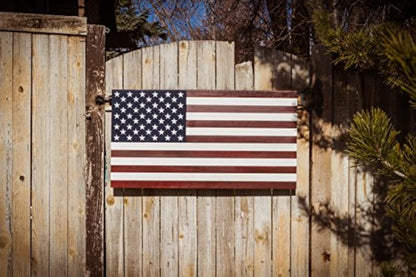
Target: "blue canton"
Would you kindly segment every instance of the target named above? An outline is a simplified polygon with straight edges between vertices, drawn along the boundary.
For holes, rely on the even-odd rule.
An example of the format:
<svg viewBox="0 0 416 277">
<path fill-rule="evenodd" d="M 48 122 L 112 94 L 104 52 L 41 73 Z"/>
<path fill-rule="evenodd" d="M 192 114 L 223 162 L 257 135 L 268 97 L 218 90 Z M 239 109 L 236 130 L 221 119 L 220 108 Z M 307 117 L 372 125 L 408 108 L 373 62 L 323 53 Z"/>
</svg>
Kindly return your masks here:
<svg viewBox="0 0 416 277">
<path fill-rule="evenodd" d="M 119 90 L 114 90 L 112 96 L 112 142 L 184 142 L 186 131 L 186 91 L 165 91 Z"/>
</svg>

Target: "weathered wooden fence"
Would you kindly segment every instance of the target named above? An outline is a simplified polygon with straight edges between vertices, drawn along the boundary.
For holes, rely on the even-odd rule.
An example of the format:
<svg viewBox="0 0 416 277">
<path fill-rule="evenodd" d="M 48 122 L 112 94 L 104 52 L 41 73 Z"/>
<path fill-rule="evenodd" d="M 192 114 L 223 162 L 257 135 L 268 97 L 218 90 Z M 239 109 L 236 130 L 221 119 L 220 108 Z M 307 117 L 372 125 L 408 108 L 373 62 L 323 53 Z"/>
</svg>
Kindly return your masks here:
<svg viewBox="0 0 416 277">
<path fill-rule="evenodd" d="M 415 123 L 405 98 L 386 88 L 374 74 L 345 71 L 331 65 L 330 58 L 321 47 L 314 47 L 311 62 L 286 53 L 260 48 L 255 53 L 254 61 L 234 65 L 234 43 L 207 41 L 183 41 L 137 50 L 109 60 L 104 69 L 104 28 L 97 26 L 87 26 L 85 18 L 0 14 L 0 276 L 66 276 L 100 275 L 119 276 L 363 276 L 376 272 L 386 238 L 379 235 L 384 225 L 379 203 L 380 187 L 370 174 L 354 165 L 345 153 L 345 130 L 355 111 L 372 105 L 380 106 L 393 115 L 393 122 L 403 130 Z M 107 97 L 113 89 L 231 89 L 260 90 L 297 89 L 305 108 L 299 111 L 297 191 L 274 190 L 115 190 L 110 187 L 109 170 L 111 107 L 108 103 L 103 111 L 105 83 Z M 104 156 L 107 170 L 104 176 Z"/>
<path fill-rule="evenodd" d="M 10 14 L 0 13 L 0 265 L 0 276 L 50 276 L 80 276 L 85 274 L 86 233 L 85 228 L 85 116 L 85 45 L 87 26 L 85 18 Z"/>
</svg>

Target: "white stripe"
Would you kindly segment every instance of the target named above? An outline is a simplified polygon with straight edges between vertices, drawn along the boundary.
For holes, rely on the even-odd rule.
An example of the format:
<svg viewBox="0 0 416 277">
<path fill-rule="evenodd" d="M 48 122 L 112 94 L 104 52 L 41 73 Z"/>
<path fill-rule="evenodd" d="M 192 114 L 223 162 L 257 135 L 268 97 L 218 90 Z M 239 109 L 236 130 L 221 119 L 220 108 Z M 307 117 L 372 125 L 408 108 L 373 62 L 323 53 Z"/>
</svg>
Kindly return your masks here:
<svg viewBox="0 0 416 277">
<path fill-rule="evenodd" d="M 158 150 L 163 151 L 176 150 L 180 150 L 187 151 L 185 150 L 206 151 L 296 151 L 297 147 L 296 143 L 134 143 L 112 142 L 111 145 L 111 150 Z"/>
<path fill-rule="evenodd" d="M 249 98 L 227 97 L 187 97 L 186 102 L 187 105 L 221 105 L 244 106 L 297 106 L 297 98 Z"/>
<path fill-rule="evenodd" d="M 138 181 L 136 180 L 157 181 L 253 181 L 251 182 L 262 181 L 270 182 L 277 181 L 296 181 L 296 174 L 264 174 L 262 173 L 258 174 L 248 173 L 250 174 L 232 173 L 133 173 L 111 172 L 111 180 Z"/>
<path fill-rule="evenodd" d="M 186 127 L 186 135 L 195 136 L 279 136 L 277 137 L 284 136 L 297 136 L 297 129 L 295 128 L 235 128 L 198 128 Z"/>
<path fill-rule="evenodd" d="M 239 158 L 135 158 L 127 157 L 129 158 L 119 157 L 111 157 L 111 165 L 152 165 L 157 166 L 161 165 L 172 166 L 296 166 L 296 159 L 281 159 L 263 158 L 265 159 L 257 158 L 251 158 L 247 159 Z"/>
<path fill-rule="evenodd" d="M 296 121 L 298 116 L 294 113 L 205 113 L 191 112 L 186 114 L 187 120 L 210 120 L 227 121 L 231 120 L 236 121 Z"/>
</svg>

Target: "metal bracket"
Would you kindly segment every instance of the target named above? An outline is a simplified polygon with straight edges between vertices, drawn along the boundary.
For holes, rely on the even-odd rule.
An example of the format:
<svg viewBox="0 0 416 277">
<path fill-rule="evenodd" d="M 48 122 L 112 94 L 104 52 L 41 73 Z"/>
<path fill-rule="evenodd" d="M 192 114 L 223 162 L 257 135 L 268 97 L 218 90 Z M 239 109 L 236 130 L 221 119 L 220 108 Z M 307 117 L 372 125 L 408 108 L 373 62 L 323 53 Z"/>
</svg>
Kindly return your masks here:
<svg viewBox="0 0 416 277">
<path fill-rule="evenodd" d="M 95 103 L 98 105 L 104 105 L 105 103 L 109 103 L 110 106 L 111 104 L 111 100 L 112 100 L 111 96 L 107 97 L 105 97 L 101 95 L 97 95 L 95 99 Z"/>
</svg>

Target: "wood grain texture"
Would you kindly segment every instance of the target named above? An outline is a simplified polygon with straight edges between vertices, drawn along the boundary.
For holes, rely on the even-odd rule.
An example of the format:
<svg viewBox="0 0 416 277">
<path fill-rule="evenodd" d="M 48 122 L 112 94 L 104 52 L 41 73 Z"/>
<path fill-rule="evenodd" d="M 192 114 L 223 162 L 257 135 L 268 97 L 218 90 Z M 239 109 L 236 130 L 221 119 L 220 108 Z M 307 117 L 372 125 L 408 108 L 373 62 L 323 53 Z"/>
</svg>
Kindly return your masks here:
<svg viewBox="0 0 416 277">
<path fill-rule="evenodd" d="M 161 267 L 160 260 L 161 256 L 160 241 L 160 201 L 159 192 L 152 190 L 144 190 L 143 192 L 147 196 L 143 196 L 143 206 L 142 210 L 143 214 L 143 276 L 156 276 L 160 274 Z M 155 47 L 147 48 L 142 48 L 142 89 L 160 89 L 160 51 L 159 46 Z"/>
<path fill-rule="evenodd" d="M 253 199 L 254 205 L 254 211 L 253 215 L 254 219 L 254 276 L 270 276 L 272 273 L 272 222 L 272 203 L 271 190 L 266 190 L 263 195 L 257 192 Z M 260 48 L 255 49 L 254 66 L 254 90 L 271 90 L 273 85 L 273 66 L 270 60 L 271 53 L 270 49 Z"/>
<path fill-rule="evenodd" d="M 12 139 L 12 135 L 13 91 L 12 85 L 13 75 L 13 34 L 9 32 L 0 32 L 0 112 L 0 126 L 3 126 L 0 130 L 0 276 L 8 276 L 12 274 L 12 254 L 11 250 L 12 248 L 11 219 L 12 204 L 11 201 L 12 179 L 12 167 L 11 167 L 13 151 Z"/>
<path fill-rule="evenodd" d="M 178 208 L 178 190 L 170 190 L 159 193 L 161 194 L 160 201 L 160 254 L 161 276 L 178 276 L 179 271 L 178 248 L 179 239 L 178 230 L 178 221 L 179 217 Z M 178 89 L 178 43 L 169 43 L 171 44 L 160 45 L 160 89 Z"/>
<path fill-rule="evenodd" d="M 105 176 L 105 252 L 106 250 L 105 258 L 106 274 L 109 276 L 117 276 L 124 275 L 124 231 L 123 216 L 124 210 L 123 197 L 116 194 L 110 183 L 110 171 L 107 169 Z M 112 89 L 116 89 L 123 88 L 123 57 L 119 56 L 107 62 L 106 63 L 106 95 L 111 95 Z M 110 147 L 111 137 L 111 111 L 106 111 L 105 116 L 105 137 L 106 168 L 110 169 L 110 155 L 111 151 Z"/>
<path fill-rule="evenodd" d="M 105 115 L 104 108 L 96 104 L 96 96 L 105 96 L 105 27 L 97 25 L 88 25 L 88 34 L 86 44 L 86 79 L 85 104 L 86 112 L 89 116 L 85 119 L 86 133 L 86 168 L 85 170 L 86 184 L 86 269 L 92 276 L 102 276 L 104 271 L 104 182 L 105 150 L 104 123 Z"/>
<path fill-rule="evenodd" d="M 87 21 L 85 17 L 68 16 L 46 15 L 19 13 L 0 12 L 0 30 L 7 31 L 12 31 L 36 33 L 58 34 L 71 35 L 80 35 L 87 36 Z"/>
<path fill-rule="evenodd" d="M 215 197 L 212 197 L 212 192 L 208 191 L 199 191 L 198 194 L 197 212 L 198 222 L 197 232 L 198 260 L 198 276 L 216 276 L 216 232 L 215 223 L 216 201 Z M 215 60 L 215 41 L 201 41 L 197 43 L 197 85 L 197 89 L 215 89 Z"/>
<path fill-rule="evenodd" d="M 197 202 L 197 194 L 196 190 L 179 191 L 178 207 L 179 217 L 178 227 L 179 239 L 178 251 L 179 253 L 179 276 L 197 276 Z M 183 89 L 197 89 L 197 46 L 196 42 L 189 41 L 181 41 L 178 45 L 178 71 L 179 75 L 178 86 Z"/>
<path fill-rule="evenodd" d="M 86 204 L 87 200 L 86 195 L 86 184 L 85 171 L 86 161 L 85 157 L 86 149 L 86 128 L 84 115 L 85 111 L 86 67 L 85 63 L 86 57 L 86 42 L 84 38 L 74 36 L 68 38 L 68 87 L 67 96 L 68 102 L 67 106 L 68 120 L 68 143 L 67 147 L 68 155 L 68 186 L 67 186 L 68 200 L 68 276 L 79 276 L 86 275 Z"/>
<path fill-rule="evenodd" d="M 49 42 L 50 44 L 50 78 L 49 105 L 51 118 L 50 121 L 50 142 L 49 146 L 50 162 L 49 172 L 50 186 L 49 194 L 50 198 L 49 206 L 50 228 L 49 245 L 50 243 L 50 274 L 54 276 L 59 275 L 66 275 L 68 271 L 68 247 L 67 243 L 68 229 L 68 192 L 67 188 L 68 184 L 68 169 L 67 150 L 68 140 L 67 133 L 68 115 L 65 108 L 68 100 L 67 93 L 67 36 L 50 36 Z"/>
<path fill-rule="evenodd" d="M 50 226 L 49 207 L 50 169 L 51 164 L 50 149 L 49 145 L 51 144 L 50 129 L 51 114 L 49 100 L 45 104 L 45 99 L 49 99 L 49 95 L 51 90 L 50 76 L 51 72 L 50 62 L 51 52 L 48 35 L 33 35 L 32 40 L 33 47 L 32 78 L 32 130 L 43 130 L 43 132 L 34 132 L 32 136 L 32 275 L 37 276 L 48 276 L 50 273 L 49 269 L 50 259 L 50 235 L 49 230 Z"/>
<path fill-rule="evenodd" d="M 31 181 L 31 89 L 32 82 L 31 77 L 31 34 L 13 33 L 13 111 L 12 115 L 13 135 L 13 154 L 12 167 L 12 220 L 11 224 L 13 237 L 12 252 L 12 267 L 14 275 L 23 276 L 30 276 L 30 203 Z"/>
<path fill-rule="evenodd" d="M 235 262 L 235 230 L 234 215 L 235 211 L 234 200 L 235 200 L 234 191 L 228 191 L 224 192 L 218 191 L 216 199 L 216 242 L 217 270 L 216 274 L 219 276 L 230 276 L 235 275 L 234 260 Z M 222 42 L 216 41 L 216 89 L 224 89 L 233 90 L 235 89 L 234 80 L 235 76 L 234 69 L 234 43 Z"/>
<path fill-rule="evenodd" d="M 248 196 L 244 195 L 245 192 L 240 190 L 236 190 L 235 195 L 235 259 L 234 264 L 236 276 L 254 276 L 254 201 L 252 195 L 254 191 L 248 192 Z M 244 89 L 250 90 L 253 89 L 254 82 L 253 69 L 251 61 L 235 65 L 235 88 L 239 90 Z"/>
<path fill-rule="evenodd" d="M 125 276 L 136 276 L 142 273 L 142 242 L 142 192 L 141 188 L 136 190 L 132 189 L 125 192 L 124 199 L 124 242 Z M 142 62 L 142 55 L 141 50 L 137 50 L 123 55 L 123 87 L 126 89 L 140 89 L 142 86 L 142 72 L 141 68 Z"/>
</svg>

